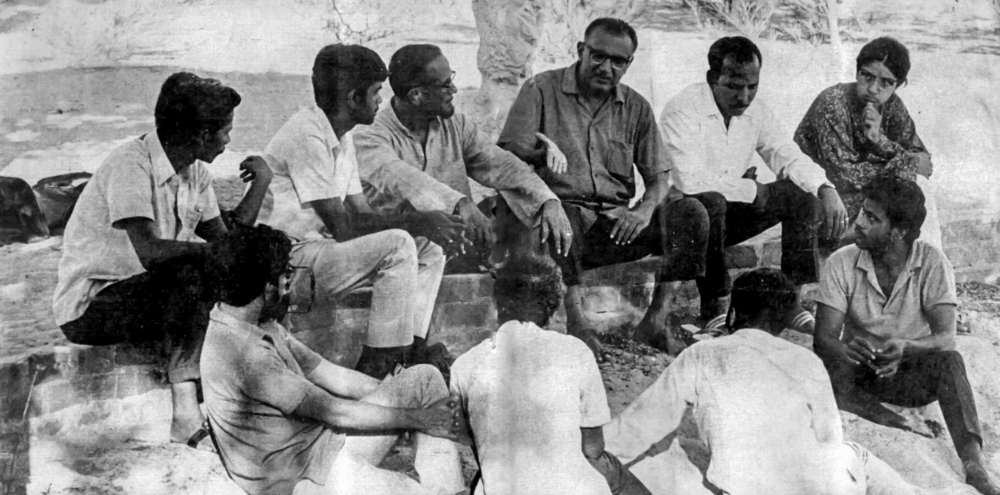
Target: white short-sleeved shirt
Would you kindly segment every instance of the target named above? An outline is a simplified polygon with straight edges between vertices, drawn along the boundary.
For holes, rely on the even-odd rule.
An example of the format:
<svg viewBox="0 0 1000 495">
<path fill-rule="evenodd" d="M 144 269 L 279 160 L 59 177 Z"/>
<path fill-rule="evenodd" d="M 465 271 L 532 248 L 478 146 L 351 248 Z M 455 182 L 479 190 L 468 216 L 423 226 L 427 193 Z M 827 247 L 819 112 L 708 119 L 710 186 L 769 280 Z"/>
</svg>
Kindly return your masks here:
<svg viewBox="0 0 1000 495">
<path fill-rule="evenodd" d="M 474 436 L 483 478 L 478 494 L 484 489 L 490 495 L 521 494 L 534 493 L 611 494 L 606 479 L 593 468 L 582 453 L 582 427 L 599 427 L 610 421 L 610 412 L 597 363 L 587 346 L 579 339 L 539 328 L 535 324 L 510 321 L 501 326 L 495 334 L 458 358 L 451 369 L 451 389 L 460 397 L 469 417 Z"/>
<path fill-rule="evenodd" d="M 953 268 L 941 250 L 921 240 L 915 240 L 904 268 L 898 277 L 890 294 L 884 294 L 878 283 L 870 253 L 852 244 L 833 253 L 826 263 L 817 302 L 846 313 L 842 340 L 848 342 L 858 335 L 880 345 L 891 338 L 915 339 L 931 335 L 930 323 L 925 313 L 938 304 L 958 305 Z"/>
<path fill-rule="evenodd" d="M 265 149 L 264 157 L 273 171 L 273 177 L 259 214 L 259 222 L 281 230 L 299 240 L 329 237 L 322 220 L 314 210 L 303 205 L 312 201 L 337 198 L 342 200 L 349 195 L 363 194 L 363 190 L 359 179 L 357 161 L 351 131 L 338 139 L 327 117 L 319 107 L 312 106 L 299 111 L 281 127 Z"/>
<path fill-rule="evenodd" d="M 73 213 L 65 229 L 63 251 L 58 270 L 58 281 L 53 300 L 53 308 L 57 324 L 62 325 L 82 316 L 94 296 L 110 284 L 145 272 L 126 232 L 113 227 L 114 222 L 135 217 L 151 219 L 155 222 L 160 239 L 193 242 L 203 242 L 195 233 L 198 223 L 217 218 L 220 214 L 212 183 L 212 176 L 204 164 L 198 160 L 180 173 L 176 173 L 165 153 L 156 132 L 150 132 L 113 150 L 91 179 L 78 200 Z"/>
<path fill-rule="evenodd" d="M 713 484 L 731 495 L 859 495 L 865 492 L 864 476 L 851 463 L 850 451 L 843 448 L 842 423 L 828 374 L 819 358 L 806 349 L 757 329 L 741 329 L 731 336 L 697 343 L 684 351 L 626 410 L 604 427 L 605 448 L 625 463 L 630 463 L 680 426 L 686 411 L 690 406 L 701 438 L 711 450 L 711 461 L 705 477 Z"/>
</svg>

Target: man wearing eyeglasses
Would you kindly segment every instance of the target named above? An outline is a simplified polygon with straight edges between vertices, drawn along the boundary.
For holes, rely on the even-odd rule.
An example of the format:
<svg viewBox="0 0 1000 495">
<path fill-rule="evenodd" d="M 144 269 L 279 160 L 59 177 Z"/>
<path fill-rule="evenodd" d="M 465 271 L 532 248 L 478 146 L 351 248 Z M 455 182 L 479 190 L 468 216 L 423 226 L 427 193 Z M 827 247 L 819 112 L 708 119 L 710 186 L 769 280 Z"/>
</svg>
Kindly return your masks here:
<svg viewBox="0 0 1000 495">
<path fill-rule="evenodd" d="M 756 101 L 762 57 L 756 45 L 745 37 L 725 37 L 714 42 L 709 49 L 707 81 L 688 86 L 666 104 L 660 119 L 669 160 L 674 167 L 671 177 L 674 190 L 697 201 L 704 217 L 702 228 L 709 230 L 707 239 L 696 239 L 690 244 L 705 267 L 705 275 L 696 279 L 701 299 L 701 317 L 709 328 L 721 328 L 726 318 L 731 283 L 725 261 L 725 248 L 740 243 L 780 223 L 782 240 L 781 269 L 796 285 L 817 282 L 816 243 L 818 234 L 838 240 L 847 227 L 846 210 L 836 190 L 827 180 L 825 172 L 798 148 L 764 102 Z M 755 152 L 778 178 L 775 182 L 763 183 L 756 179 L 756 169 L 751 162 Z M 815 321 L 811 314 L 800 309 L 788 325 L 811 334 Z"/>
<path fill-rule="evenodd" d="M 431 316 L 446 262 L 441 247 L 461 242 L 463 226 L 459 218 L 440 211 L 411 212 L 401 215 L 375 215 L 363 195 L 351 131 L 358 125 L 371 125 L 381 99 L 378 94 L 389 72 L 376 52 L 361 46 L 337 44 L 324 47 L 315 58 L 312 80 L 317 105 L 302 109 L 287 121 L 268 144 L 264 156 L 275 175 L 260 213 L 261 223 L 283 230 L 296 240 L 291 257 L 295 264 L 310 267 L 316 278 L 316 304 L 328 304 L 358 288 L 372 287 L 372 300 L 367 339 L 355 369 L 380 380 L 400 364 L 431 363 L 446 373 L 451 360 L 443 344 L 426 345 Z"/>
<path fill-rule="evenodd" d="M 457 90 L 448 60 L 437 46 L 424 44 L 403 46 L 391 57 L 389 82 L 394 94 L 390 104 L 378 113 L 373 124 L 359 131 L 356 136 L 359 170 L 369 202 L 378 210 L 390 212 L 421 211 L 441 211 L 459 215 L 465 225 L 466 241 L 441 247 L 453 254 L 469 254 L 449 263 L 449 270 L 476 271 L 480 266 L 489 267 L 488 258 L 499 234 L 502 242 L 509 223 L 538 228 L 542 243 L 550 236 L 558 249 L 568 249 L 570 229 L 557 197 L 529 167 L 514 155 L 498 147 L 465 116 L 456 112 L 452 100 Z M 488 199 L 478 206 L 472 199 L 469 178 L 498 192 L 495 210 Z"/>
<path fill-rule="evenodd" d="M 561 201 L 572 228 L 570 253 L 551 253 L 561 267 L 567 288 L 565 303 L 568 332 L 585 340 L 599 355 L 599 345 L 582 308 L 580 287 L 582 271 L 594 267 L 639 259 L 652 253 L 663 254 L 674 236 L 666 233 L 687 228 L 687 213 L 694 205 L 693 199 L 673 204 L 671 216 L 680 220 L 669 224 L 664 211 L 667 198 L 669 170 L 651 106 L 639 93 L 619 82 L 629 68 L 638 42 L 635 30 L 621 19 L 603 18 L 593 21 L 585 31 L 584 40 L 577 45 L 579 60 L 570 67 L 540 73 L 527 80 L 510 110 L 498 144 L 530 164 Z M 661 267 L 649 312 L 640 324 L 638 334 L 674 353 L 680 350 L 666 330 L 670 296 L 677 286 L 668 282 L 689 279 L 698 274 L 690 264 L 672 262 Z M 645 191 L 637 203 L 630 207 L 637 189 L 633 163 L 644 181 Z"/>
</svg>

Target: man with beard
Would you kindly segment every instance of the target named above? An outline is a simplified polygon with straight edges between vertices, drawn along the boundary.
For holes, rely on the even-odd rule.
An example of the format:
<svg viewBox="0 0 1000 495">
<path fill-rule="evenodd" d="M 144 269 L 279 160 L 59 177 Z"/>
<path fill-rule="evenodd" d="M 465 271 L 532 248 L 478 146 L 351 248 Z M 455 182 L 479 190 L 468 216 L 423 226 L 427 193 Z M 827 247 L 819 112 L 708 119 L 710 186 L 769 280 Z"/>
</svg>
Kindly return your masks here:
<svg viewBox="0 0 1000 495">
<path fill-rule="evenodd" d="M 378 94 L 389 72 L 376 52 L 361 46 L 336 44 L 324 47 L 315 58 L 312 79 L 316 105 L 300 110 L 275 134 L 265 151 L 265 159 L 275 174 L 261 213 L 261 223 L 284 230 L 295 241 L 291 256 L 294 264 L 311 268 L 315 275 L 317 303 L 331 304 L 339 297 L 361 287 L 373 287 L 367 340 L 355 369 L 380 380 L 398 364 L 433 363 L 446 373 L 451 360 L 443 345 L 427 346 L 426 341 L 432 312 L 446 261 L 441 246 L 461 245 L 464 226 L 460 218 L 440 211 L 419 211 L 385 215 L 374 214 L 364 196 L 358 176 L 357 162 L 351 130 L 357 125 L 371 125 L 381 99 Z"/>
<path fill-rule="evenodd" d="M 685 197 L 696 200 L 704 218 L 701 229 L 709 231 L 707 237 L 688 244 L 688 249 L 697 254 L 697 263 L 705 267 L 704 276 L 696 278 L 701 301 L 701 317 L 708 328 L 723 326 L 729 300 L 730 280 L 725 261 L 725 248 L 742 242 L 780 223 L 782 248 L 781 270 L 798 285 L 817 282 L 816 243 L 819 237 L 838 239 L 848 225 L 846 210 L 834 186 L 827 181 L 825 171 L 802 152 L 791 140 L 765 102 L 756 99 L 763 60 L 757 45 L 745 37 L 725 37 L 714 42 L 709 49 L 706 81 L 688 86 L 666 103 L 660 119 L 669 159 L 674 166 L 671 175 L 674 190 Z M 773 183 L 758 182 L 751 160 L 756 152 L 778 178 Z M 792 328 L 809 333 L 813 330 L 814 318 L 801 308 L 789 323 Z"/>
<path fill-rule="evenodd" d="M 842 407 L 861 406 L 857 412 L 863 415 L 873 411 L 865 406 L 879 400 L 906 407 L 921 407 L 937 400 L 966 473 L 966 482 L 985 494 L 1000 494 L 1000 490 L 990 481 L 982 451 L 983 438 L 973 392 L 968 380 L 962 356 L 955 350 L 957 300 L 953 269 L 941 250 L 918 239 L 926 213 L 923 194 L 915 182 L 896 177 L 878 177 L 864 187 L 861 213 L 855 223 L 856 244 L 839 249 L 827 261 L 819 295 L 814 348 L 827 367 Z M 890 414 L 890 423 L 908 429 L 919 429 L 876 404 L 876 408 Z"/>
<path fill-rule="evenodd" d="M 536 237 L 543 243 L 550 237 L 557 251 L 564 252 L 569 249 L 571 231 L 557 197 L 529 167 L 514 155 L 499 148 L 469 120 L 463 114 L 456 114 L 452 99 L 457 90 L 448 60 L 436 45 L 408 45 L 399 49 L 391 58 L 389 81 L 394 94 L 389 106 L 381 110 L 372 125 L 358 132 L 356 137 L 359 167 L 369 199 L 374 208 L 383 211 L 440 211 L 460 215 L 465 226 L 467 239 L 473 243 L 474 264 L 488 264 L 486 259 L 499 235 L 502 246 L 528 228 L 537 227 Z M 478 205 L 473 201 L 469 181 L 470 177 L 485 187 L 497 190 L 496 207 L 487 199 Z"/>
<path fill-rule="evenodd" d="M 53 304 L 54 317 L 69 341 L 89 345 L 110 345 L 125 342 L 165 340 L 168 354 L 167 375 L 171 385 L 173 413 L 169 439 L 195 446 L 203 437 L 195 434 L 203 420 L 197 400 L 198 361 L 213 296 L 212 279 L 204 274 L 211 248 L 228 230 L 220 214 L 207 164 L 214 160 L 230 141 L 235 107 L 242 101 L 238 93 L 217 81 L 182 72 L 171 75 L 162 86 L 154 112 L 156 129 L 113 150 L 82 192 L 66 227 Z M 243 179 L 252 183 L 232 218 L 238 224 L 253 225 L 271 179 L 271 172 L 262 158 L 253 156 L 242 162 Z"/>
<path fill-rule="evenodd" d="M 451 495 L 464 490 L 456 444 L 449 440 L 466 429 L 455 398 L 449 398 L 447 387 L 439 372 L 428 364 L 408 368 L 382 382 L 357 372 L 334 365 L 301 343 L 277 322 L 287 308 L 289 278 L 295 267 L 288 266 L 291 243 L 284 234 L 264 225 L 238 230 L 216 248 L 212 271 L 219 287 L 219 302 L 212 311 L 201 360 L 207 417 L 225 467 L 233 480 L 250 495 L 373 494 Z M 405 475 L 376 467 L 396 443 L 402 429 L 415 431 L 417 482 Z"/>
<path fill-rule="evenodd" d="M 567 288 L 565 303 L 568 333 L 583 339 L 601 358 L 595 332 L 583 312 L 580 285 L 584 269 L 640 259 L 650 254 L 663 254 L 678 251 L 660 267 L 650 308 L 638 328 L 637 337 L 676 353 L 681 346 L 667 330 L 670 298 L 677 289 L 677 281 L 688 280 L 699 274 L 699 268 L 685 261 L 684 247 L 672 248 L 678 232 L 697 224 L 694 213 L 695 200 L 683 200 L 671 205 L 670 214 L 666 214 L 669 168 L 650 104 L 634 90 L 619 82 L 630 66 L 638 41 L 635 30 L 621 19 L 603 18 L 591 22 L 577 46 L 579 60 L 569 67 L 540 73 L 526 81 L 510 110 L 498 144 L 535 167 L 535 171 L 560 199 L 572 228 L 571 249 L 550 253 L 561 267 Z M 642 177 L 646 189 L 639 201 L 630 207 L 637 190 L 633 164 Z"/>
</svg>

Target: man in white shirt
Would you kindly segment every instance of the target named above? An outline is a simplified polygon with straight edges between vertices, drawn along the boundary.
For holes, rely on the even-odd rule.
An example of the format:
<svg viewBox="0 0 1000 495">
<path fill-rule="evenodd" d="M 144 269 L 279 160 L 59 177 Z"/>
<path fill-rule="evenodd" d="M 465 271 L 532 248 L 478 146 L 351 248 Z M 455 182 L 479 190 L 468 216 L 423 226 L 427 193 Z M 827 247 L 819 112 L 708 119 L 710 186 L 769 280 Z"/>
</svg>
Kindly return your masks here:
<svg viewBox="0 0 1000 495">
<path fill-rule="evenodd" d="M 657 493 L 711 494 L 706 486 L 730 495 L 810 495 L 913 494 L 917 492 L 892 469 L 861 446 L 844 442 L 841 419 L 824 364 L 809 350 L 777 337 L 784 328 L 788 313 L 796 308 L 797 292 L 788 278 L 775 269 L 759 269 L 737 278 L 732 294 L 731 328 L 739 329 L 732 335 L 698 343 L 685 350 L 641 396 L 604 428 L 607 449 L 626 463 L 635 461 L 653 445 L 678 428 L 690 406 L 700 435 L 712 453 L 705 479 L 677 449 L 676 439 L 670 451 L 632 466 L 638 477 Z"/>
<path fill-rule="evenodd" d="M 67 224 L 53 303 L 54 318 L 69 341 L 87 345 L 111 345 L 123 342 L 165 341 L 169 359 L 166 368 L 172 392 L 171 440 L 195 446 L 202 437 L 194 435 L 203 420 L 197 400 L 198 362 L 213 296 L 213 280 L 204 273 L 205 262 L 212 258 L 212 247 L 229 231 L 220 214 L 207 164 L 223 152 L 230 139 L 234 110 L 242 100 L 237 92 L 217 81 L 182 72 L 171 75 L 163 84 L 154 111 L 157 128 L 113 150 L 84 189 Z M 253 181 L 232 218 L 238 224 L 253 225 L 271 179 L 271 172 L 261 157 L 248 157 L 241 165 L 244 181 Z"/>
<path fill-rule="evenodd" d="M 591 494 L 640 495 L 650 493 L 614 457 L 604 451 L 601 428 L 611 417 L 597 362 L 586 345 L 577 338 L 544 329 L 560 304 L 564 292 L 559 266 L 549 257 L 519 256 L 509 261 L 498 271 L 494 289 L 500 326 L 497 333 L 458 358 L 454 364 L 451 386 L 468 416 L 473 438 L 473 448 L 481 469 L 481 480 L 473 489 L 476 494 Z"/>
<path fill-rule="evenodd" d="M 716 41 L 709 49 L 707 82 L 688 86 L 666 104 L 660 119 L 668 158 L 673 167 L 671 174 L 673 190 L 698 200 L 707 214 L 707 246 L 702 238 L 691 240 L 696 245 L 683 247 L 689 253 L 705 253 L 697 262 L 704 262 L 705 277 L 696 278 L 701 298 L 701 315 L 713 327 L 721 326 L 725 318 L 729 279 L 724 253 L 726 247 L 740 243 L 779 223 L 782 227 L 782 271 L 798 285 L 818 281 L 815 254 L 817 227 L 822 224 L 822 237 L 838 239 L 847 226 L 846 210 L 834 187 L 827 181 L 825 172 L 798 148 L 784 132 L 774 115 L 762 101 L 755 102 L 762 59 L 759 49 L 748 38 L 728 37 Z M 757 181 L 750 161 L 755 150 L 779 179 L 766 185 Z M 802 310 L 795 318 L 796 328 L 811 332 L 812 316 Z M 822 221 L 818 222 L 820 213 L 826 214 Z"/>
<path fill-rule="evenodd" d="M 265 149 L 265 159 L 275 174 L 260 214 L 260 222 L 285 231 L 295 242 L 292 253 L 293 264 L 310 267 L 315 275 L 317 304 L 330 304 L 338 297 L 360 287 L 373 287 L 368 336 L 356 369 L 380 379 L 398 364 L 432 363 L 447 373 L 450 357 L 443 345 L 425 346 L 431 315 L 445 265 L 444 249 L 450 251 L 463 244 L 464 225 L 459 217 L 436 211 L 416 211 L 398 215 L 374 215 L 362 191 L 351 131 L 357 124 L 371 125 L 381 99 L 378 94 L 389 72 L 375 51 L 356 45 L 329 45 L 319 52 L 312 71 L 316 105 L 298 111 L 278 132 Z"/>
</svg>

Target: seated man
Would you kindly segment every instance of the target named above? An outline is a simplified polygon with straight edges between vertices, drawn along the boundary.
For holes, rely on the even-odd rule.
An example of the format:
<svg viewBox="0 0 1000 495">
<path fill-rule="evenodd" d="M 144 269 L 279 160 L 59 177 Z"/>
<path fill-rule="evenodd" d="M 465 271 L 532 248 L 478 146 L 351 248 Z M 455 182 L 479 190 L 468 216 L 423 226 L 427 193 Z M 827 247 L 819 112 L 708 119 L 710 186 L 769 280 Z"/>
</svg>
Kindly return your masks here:
<svg viewBox="0 0 1000 495">
<path fill-rule="evenodd" d="M 822 236 L 839 238 L 849 223 L 845 209 L 833 185 L 827 181 L 825 172 L 783 135 L 784 131 L 765 102 L 755 101 L 762 62 L 760 51 L 753 42 L 743 37 L 726 37 L 713 42 L 708 54 L 707 82 L 690 85 L 666 103 L 660 119 L 672 171 L 673 187 L 686 197 L 696 199 L 709 219 L 702 227 L 708 230 L 707 243 L 701 238 L 691 243 L 677 242 L 696 255 L 696 263 L 705 265 L 705 276 L 697 279 L 701 303 L 701 316 L 709 327 L 720 327 L 724 324 L 730 281 L 725 262 L 725 248 L 742 242 L 780 223 L 782 248 L 781 269 L 796 285 L 817 282 L 816 242 L 819 213 L 824 213 Z M 750 161 L 755 151 L 778 178 L 774 183 L 758 183 Z M 802 309 L 790 322 L 792 328 L 812 333 L 814 321 L 812 315 Z"/>
<path fill-rule="evenodd" d="M 317 304 L 330 304 L 342 295 L 360 287 L 373 287 L 367 342 L 355 369 L 381 379 L 399 363 L 431 362 L 446 372 L 449 360 L 443 345 L 427 348 L 426 343 L 433 307 L 439 290 L 445 262 L 442 248 L 462 242 L 464 226 L 458 217 L 435 211 L 382 216 L 372 213 L 361 188 L 351 130 L 358 124 L 371 125 L 381 99 L 378 94 L 388 73 L 377 53 L 361 46 L 337 44 L 324 47 L 316 56 L 312 79 L 316 105 L 300 110 L 277 132 L 265 150 L 265 159 L 275 174 L 261 213 L 261 223 L 283 230 L 296 241 L 291 254 L 294 265 L 309 266 L 315 274 Z"/>
<path fill-rule="evenodd" d="M 571 231 L 558 199 L 532 170 L 514 155 L 497 147 L 462 114 L 456 114 L 451 100 L 457 90 L 448 60 L 436 45 L 408 45 L 397 50 L 390 61 L 389 80 L 394 95 L 389 104 L 378 113 L 373 124 L 357 131 L 356 142 L 360 172 L 371 204 L 381 211 L 440 211 L 461 215 L 469 239 L 475 243 L 474 253 L 487 254 L 495 241 L 494 214 L 498 223 L 495 230 L 504 238 L 508 222 L 519 222 L 521 230 L 539 225 L 543 243 L 550 232 L 556 249 L 568 250 Z M 468 177 L 487 187 L 498 190 L 498 213 L 481 211 L 473 201 Z"/>
<path fill-rule="evenodd" d="M 572 227 L 572 243 L 568 253 L 552 253 L 560 265 L 567 288 L 565 301 L 568 333 L 583 338 L 595 351 L 599 347 L 583 311 L 579 287 L 584 269 L 640 259 L 652 253 L 663 254 L 678 236 L 677 232 L 692 222 L 688 213 L 696 201 L 682 201 L 673 206 L 672 214 L 677 220 L 668 227 L 664 210 L 667 197 L 669 163 L 665 156 L 651 106 L 641 95 L 620 82 L 629 67 L 638 44 L 635 30 L 621 19 L 603 18 L 593 21 L 585 31 L 584 40 L 577 45 L 579 60 L 570 67 L 539 73 L 525 82 L 510 110 L 498 144 L 530 164 L 560 199 Z M 674 353 L 681 347 L 666 330 L 669 300 L 675 285 L 667 282 L 690 279 L 699 274 L 698 269 L 671 261 L 659 270 L 651 307 L 640 325 L 644 333 L 666 337 L 669 350 Z M 646 187 L 640 202 L 628 207 L 636 192 L 635 164 Z"/>
<path fill-rule="evenodd" d="M 962 356 L 955 350 L 957 297 L 952 267 L 940 250 L 918 239 L 925 214 L 923 194 L 915 183 L 896 177 L 878 177 L 861 190 L 864 197 L 861 213 L 855 223 L 855 244 L 838 250 L 827 261 L 819 295 L 814 348 L 829 370 L 839 397 L 849 406 L 866 404 L 876 399 L 907 407 L 924 406 L 937 400 L 965 471 L 967 482 L 984 494 L 1000 494 L 1000 490 L 989 480 L 982 453 L 983 438 L 972 389 L 967 377 Z"/>
<path fill-rule="evenodd" d="M 212 310 L 201 360 L 206 411 L 225 468 L 235 482 L 249 494 L 453 494 L 464 490 L 456 444 L 450 440 L 428 436 L 454 437 L 452 430 L 464 431 L 466 425 L 438 370 L 426 364 L 409 368 L 383 382 L 330 363 L 304 345 L 277 323 L 288 304 L 290 240 L 281 232 L 262 226 L 239 230 L 220 246 L 213 272 L 219 287 L 219 302 Z M 377 467 L 398 439 L 401 430 L 416 430 L 416 466 L 421 482 Z"/>
<path fill-rule="evenodd" d="M 559 269 L 549 257 L 518 257 L 510 259 L 498 272 L 494 290 L 501 326 L 494 335 L 458 358 L 454 366 L 451 386 L 468 416 L 482 481 L 474 489 L 477 494 L 645 494 L 649 493 L 616 458 L 605 451 L 601 426 L 611 418 L 598 365 L 586 346 L 577 339 L 545 329 L 560 304 L 563 290 Z"/>
<path fill-rule="evenodd" d="M 69 341 L 89 345 L 108 345 L 131 341 L 165 340 L 169 358 L 167 373 L 173 396 L 173 418 L 170 435 L 172 442 L 187 442 L 203 422 L 197 399 L 198 361 L 212 299 L 212 280 L 203 272 L 212 244 L 228 231 L 222 220 L 206 162 L 211 162 L 225 150 L 233 124 L 233 110 L 242 100 L 236 91 L 215 81 L 184 72 L 171 75 L 163 85 L 155 109 L 156 129 L 113 150 L 84 189 L 66 226 L 53 305 L 54 317 Z M 242 164 L 244 180 L 253 183 L 232 216 L 237 223 L 253 224 L 272 176 L 261 157 L 248 157 Z"/>
<path fill-rule="evenodd" d="M 797 292 L 787 276 L 774 269 L 759 269 L 739 277 L 734 284 L 730 317 L 735 334 L 694 344 L 683 352 L 640 397 L 604 428 L 607 450 L 619 456 L 623 462 L 631 462 L 680 426 L 687 409 L 692 408 L 699 435 L 712 453 L 704 480 L 675 442 L 668 452 L 634 465 L 633 470 L 658 493 L 724 493 L 732 495 L 804 495 L 916 494 L 914 488 L 901 479 L 895 471 L 860 445 L 844 442 L 841 419 L 826 371 L 818 358 L 808 350 L 778 337 L 790 312 L 797 310 Z M 654 481 L 670 478 L 669 473 L 674 473 L 673 486 L 654 486 Z"/>
<path fill-rule="evenodd" d="M 925 188 L 933 171 L 930 155 L 916 132 L 914 122 L 896 91 L 907 81 L 910 64 L 908 50 L 894 38 L 883 37 L 871 41 L 862 48 L 857 58 L 857 82 L 838 84 L 824 90 L 814 101 L 795 132 L 794 139 L 801 149 L 825 170 L 844 202 L 850 219 L 857 218 L 863 201 L 861 188 L 876 176 L 890 174 L 917 182 L 924 189 L 927 213 L 920 238 L 941 249 L 941 233 L 935 206 Z"/>
</svg>

